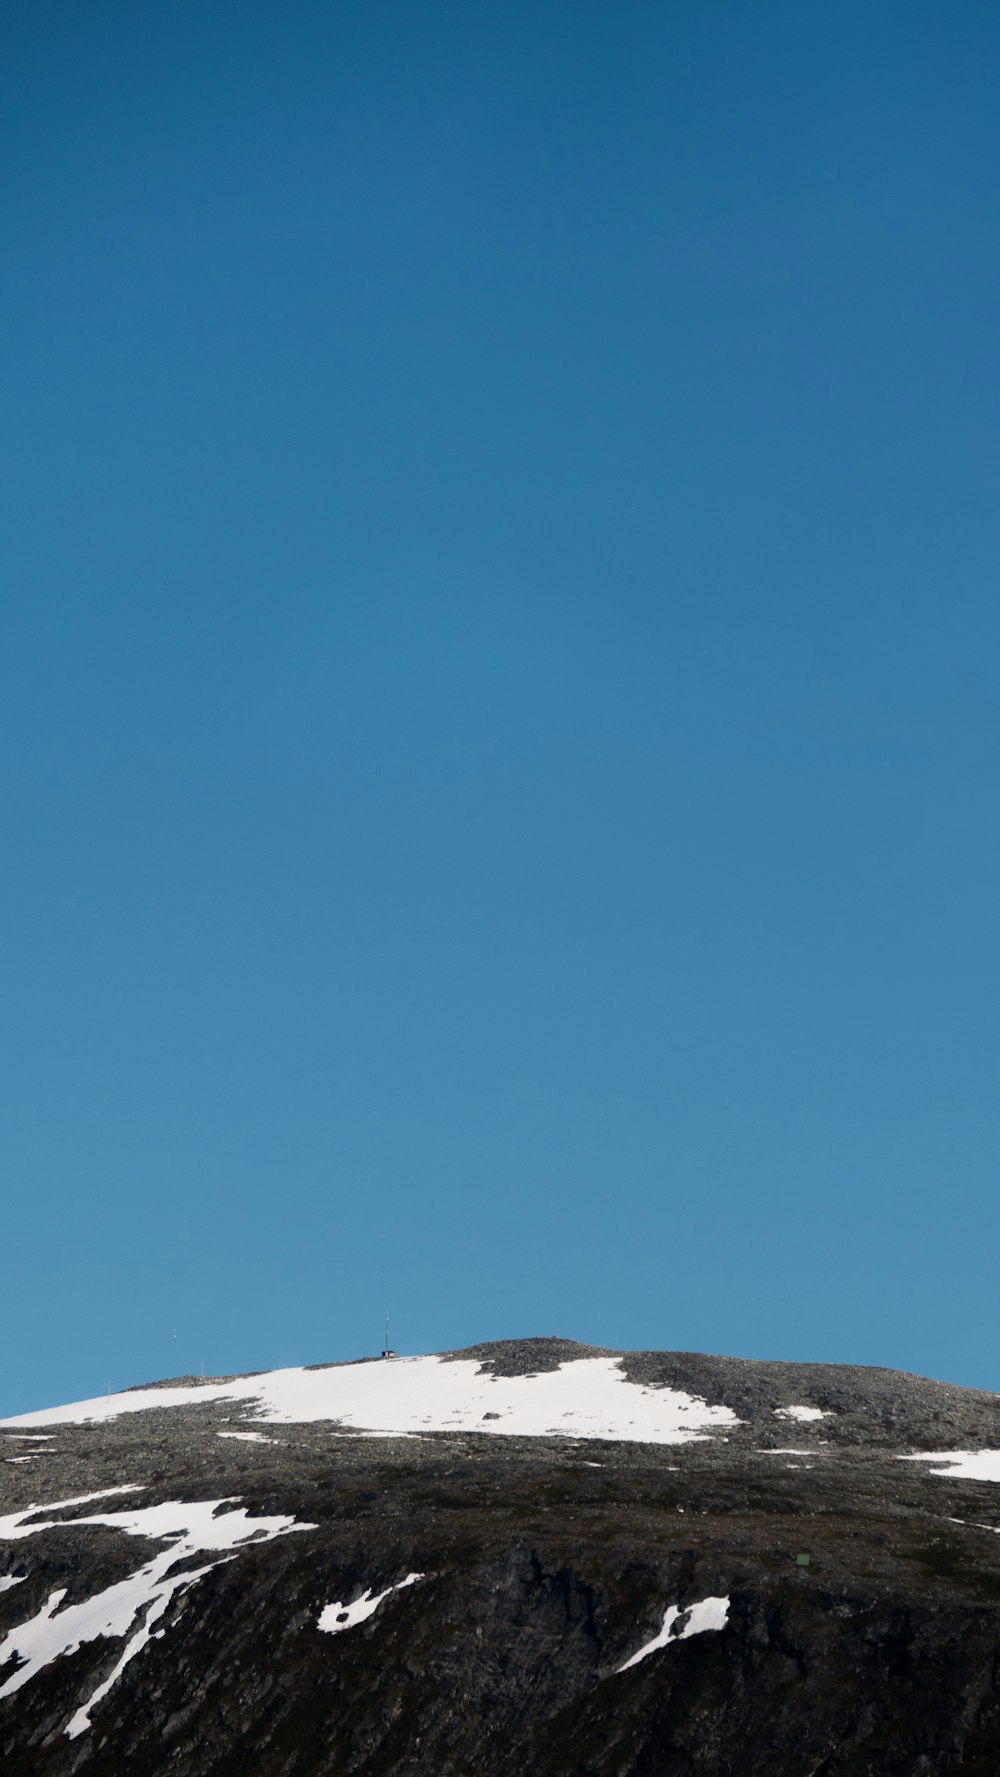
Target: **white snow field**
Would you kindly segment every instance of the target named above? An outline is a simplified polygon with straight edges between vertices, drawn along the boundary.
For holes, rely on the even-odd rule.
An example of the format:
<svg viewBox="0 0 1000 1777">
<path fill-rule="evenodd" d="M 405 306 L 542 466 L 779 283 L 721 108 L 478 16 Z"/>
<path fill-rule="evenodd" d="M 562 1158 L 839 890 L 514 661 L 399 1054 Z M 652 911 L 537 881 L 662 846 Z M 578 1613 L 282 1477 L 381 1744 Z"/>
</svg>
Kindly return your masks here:
<svg viewBox="0 0 1000 1777">
<path fill-rule="evenodd" d="M 930 1452 L 902 1455 L 899 1460 L 924 1462 L 948 1465 L 943 1467 L 935 1467 L 930 1470 L 931 1474 L 954 1479 L 965 1479 L 1000 1483 L 1000 1449 L 975 1451 Z"/>
<path fill-rule="evenodd" d="M 296 1423 L 335 1421 L 343 1431 L 399 1435 L 458 1430 L 522 1436 L 559 1436 L 671 1444 L 688 1442 L 739 1422 L 731 1410 L 669 1388 L 655 1388 L 628 1381 L 615 1357 L 571 1359 L 554 1371 L 506 1378 L 481 1371 L 479 1360 L 421 1356 L 332 1366 L 316 1370 L 286 1369 L 227 1380 L 139 1389 L 1 1420 L 4 1426 L 37 1426 L 104 1420 L 143 1410 L 194 1406 L 204 1401 L 244 1401 L 251 1422 Z"/>
<path fill-rule="evenodd" d="M 401 1581 L 374 1595 L 369 1587 L 361 1597 L 349 1604 L 338 1602 L 327 1605 L 320 1614 L 317 1625 L 321 1631 L 332 1633 L 339 1633 L 351 1628 L 372 1616 L 385 1599 L 395 1592 L 414 1585 L 425 1577 L 423 1573 L 411 1572 Z"/>
<path fill-rule="evenodd" d="M 804 1405 L 793 1405 L 774 1409 L 774 1416 L 801 1422 L 816 1421 L 829 1416 L 827 1412 L 812 1406 Z"/>
<path fill-rule="evenodd" d="M 690 1607 L 686 1612 L 673 1605 L 667 1607 L 659 1634 L 641 1648 L 616 1671 L 620 1673 L 636 1665 L 661 1648 L 703 1632 L 723 1630 L 727 1621 L 730 1601 L 728 1597 L 708 1597 Z M 685 1619 L 682 1628 L 674 1629 L 679 1619 Z"/>
<path fill-rule="evenodd" d="M 129 1638 L 115 1667 L 72 1718 L 64 1732 L 73 1739 L 90 1727 L 90 1711 L 110 1690 L 126 1666 L 145 1645 L 175 1592 L 186 1590 L 217 1565 L 233 1559 L 248 1542 L 268 1541 L 291 1532 L 316 1528 L 288 1517 L 249 1517 L 245 1508 L 226 1510 L 233 1501 L 176 1502 L 68 1519 L 37 1516 L 63 1511 L 112 1494 L 142 1490 L 134 1487 L 118 1487 L 45 1506 L 34 1506 L 0 1519 L 0 1541 L 17 1540 L 60 1526 L 103 1526 L 164 1543 L 163 1549 L 141 1568 L 91 1598 L 61 1608 L 67 1589 L 56 1589 L 36 1616 L 12 1629 L 0 1644 L 0 1671 L 15 1656 L 21 1662 L 0 1686 L 0 1698 L 14 1694 L 55 1658 L 75 1652 L 84 1643 L 102 1637 Z M 170 1569 L 203 1551 L 216 1557 L 199 1566 L 172 1573 Z"/>
</svg>

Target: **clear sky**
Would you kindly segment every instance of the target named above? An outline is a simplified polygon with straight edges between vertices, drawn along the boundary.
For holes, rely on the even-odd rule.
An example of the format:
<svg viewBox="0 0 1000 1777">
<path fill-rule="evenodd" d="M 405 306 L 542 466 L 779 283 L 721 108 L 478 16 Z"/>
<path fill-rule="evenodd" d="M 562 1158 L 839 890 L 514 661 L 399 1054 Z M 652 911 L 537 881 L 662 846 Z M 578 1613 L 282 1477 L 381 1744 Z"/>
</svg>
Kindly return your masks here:
<svg viewBox="0 0 1000 1777">
<path fill-rule="evenodd" d="M 1000 12 L 992 1 L 803 4 L 803 0 L 240 0 L 38 0 L 5 10 L 0 47 L 2 530 L 0 921 L 0 1411 L 14 1412 L 186 1370 L 223 1372 L 377 1351 L 387 1307 L 399 1350 L 435 1350 L 496 1336 L 553 1332 L 597 1343 L 884 1364 L 998 1389 L 1000 417 Z"/>
</svg>

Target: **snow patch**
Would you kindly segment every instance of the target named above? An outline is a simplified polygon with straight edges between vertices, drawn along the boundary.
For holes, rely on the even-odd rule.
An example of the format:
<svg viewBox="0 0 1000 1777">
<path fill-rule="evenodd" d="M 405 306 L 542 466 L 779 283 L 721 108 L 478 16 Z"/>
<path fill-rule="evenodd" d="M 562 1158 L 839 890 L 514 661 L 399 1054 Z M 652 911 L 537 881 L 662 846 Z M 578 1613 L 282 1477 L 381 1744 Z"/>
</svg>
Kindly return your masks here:
<svg viewBox="0 0 1000 1777">
<path fill-rule="evenodd" d="M 278 1440 L 266 1437 L 263 1433 L 248 1431 L 243 1432 L 235 1431 L 223 1431 L 216 1434 L 221 1438 L 245 1441 L 251 1441 L 266 1444 L 277 1444 Z"/>
<path fill-rule="evenodd" d="M 12 1630 L 0 1644 L 0 1667 L 16 1656 L 21 1663 L 0 1687 L 0 1698 L 16 1693 L 54 1659 L 74 1652 L 83 1644 L 101 1637 L 130 1637 L 115 1668 L 71 1719 L 65 1731 L 73 1739 L 90 1727 L 90 1712 L 112 1687 L 128 1663 L 143 1648 L 174 1594 L 185 1591 L 214 1567 L 234 1558 L 248 1541 L 267 1541 L 290 1532 L 315 1528 L 286 1516 L 250 1518 L 245 1508 L 223 1510 L 233 1500 L 170 1502 L 134 1510 L 37 1521 L 40 1512 L 63 1511 L 98 1498 L 137 1489 L 121 1486 L 0 1518 L 0 1540 L 15 1540 L 55 1528 L 99 1525 L 164 1543 L 165 1547 L 140 1569 L 86 1601 L 61 1608 L 67 1589 L 54 1590 L 36 1616 Z M 212 1552 L 217 1558 L 178 1573 L 170 1571 L 199 1552 Z"/>
<path fill-rule="evenodd" d="M 932 1468 L 929 1472 L 934 1475 L 957 1479 L 967 1479 L 988 1482 L 1000 1482 L 1000 1450 L 958 1451 L 950 1452 L 926 1452 L 900 1456 L 898 1460 L 916 1462 L 943 1463 L 949 1466 Z"/>
<path fill-rule="evenodd" d="M 33 1535 L 42 1530 L 54 1527 L 51 1520 L 37 1525 L 29 1521 L 44 1512 L 66 1511 L 79 1505 L 88 1504 L 95 1500 L 119 1495 L 126 1492 L 141 1490 L 136 1484 L 125 1484 L 103 1489 L 44 1505 L 35 1504 L 0 1519 L 0 1541 L 16 1540 Z"/>
<path fill-rule="evenodd" d="M 22 1582 L 25 1576 L 0 1576 L 0 1593 L 13 1587 Z"/>
<path fill-rule="evenodd" d="M 812 1406 L 804 1405 L 793 1405 L 774 1409 L 774 1416 L 801 1422 L 816 1421 L 828 1417 L 829 1413 Z"/>
<path fill-rule="evenodd" d="M 708 1631 L 721 1631 L 727 1623 L 730 1600 L 728 1597 L 708 1597 L 683 1611 L 673 1604 L 666 1609 L 659 1634 L 641 1648 L 616 1671 L 620 1673 L 638 1664 L 651 1654 L 675 1641 Z"/>
<path fill-rule="evenodd" d="M 354 1627 L 371 1616 L 391 1593 L 413 1585 L 425 1577 L 424 1573 L 412 1572 L 401 1581 L 377 1594 L 372 1593 L 370 1588 L 358 1599 L 349 1604 L 338 1602 L 327 1605 L 320 1614 L 317 1625 L 321 1631 L 332 1633 L 339 1633 Z"/>
<path fill-rule="evenodd" d="M 431 1430 L 476 1432 L 485 1435 L 573 1437 L 659 1443 L 686 1443 L 739 1423 L 732 1410 L 669 1388 L 654 1388 L 628 1381 L 617 1358 L 600 1357 L 569 1360 L 554 1371 L 528 1376 L 505 1377 L 482 1371 L 479 1360 L 425 1356 L 394 1361 L 338 1365 L 318 1370 L 288 1369 L 221 1382 L 136 1390 L 18 1417 L 5 1424 L 80 1423 L 153 1408 L 194 1406 L 208 1400 L 253 1402 L 261 1419 L 273 1423 L 337 1422 L 344 1430 L 375 1435 L 402 1435 Z"/>
</svg>

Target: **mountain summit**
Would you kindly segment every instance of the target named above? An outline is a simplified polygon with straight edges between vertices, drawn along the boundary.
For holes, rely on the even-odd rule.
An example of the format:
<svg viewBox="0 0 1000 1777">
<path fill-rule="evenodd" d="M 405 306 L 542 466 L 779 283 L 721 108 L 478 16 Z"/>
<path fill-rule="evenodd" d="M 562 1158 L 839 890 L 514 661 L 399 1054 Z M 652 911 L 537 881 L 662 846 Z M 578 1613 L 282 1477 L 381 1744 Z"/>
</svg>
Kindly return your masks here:
<svg viewBox="0 0 1000 1777">
<path fill-rule="evenodd" d="M 171 1773 L 183 1777 L 299 1777 L 346 1772 L 371 1777 L 807 1777 L 997 1773 L 1000 1759 L 1000 1397 L 875 1368 L 745 1361 L 685 1353 L 615 1352 L 557 1339 L 520 1339 L 430 1356 L 379 1359 L 212 1379 L 182 1378 L 0 1422 L 0 1760 L 5 1777 Z"/>
</svg>

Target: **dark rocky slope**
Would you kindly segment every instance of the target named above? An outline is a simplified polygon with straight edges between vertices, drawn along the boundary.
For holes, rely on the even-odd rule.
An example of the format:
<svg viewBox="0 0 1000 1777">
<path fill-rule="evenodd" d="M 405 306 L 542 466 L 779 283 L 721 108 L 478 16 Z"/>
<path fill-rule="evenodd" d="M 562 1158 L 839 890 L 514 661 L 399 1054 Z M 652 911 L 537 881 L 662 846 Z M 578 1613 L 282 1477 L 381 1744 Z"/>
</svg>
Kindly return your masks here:
<svg viewBox="0 0 1000 1777">
<path fill-rule="evenodd" d="M 289 1516 L 316 1528 L 248 1544 L 170 1600 L 155 1633 L 93 1710 L 91 1727 L 70 1740 L 65 1727 L 122 1656 L 121 1636 L 88 1640 L 0 1701 L 0 1769 L 5 1777 L 173 1773 L 180 1777 L 311 1777 L 318 1772 L 383 1777 L 695 1777 L 852 1777 L 1000 1773 L 1000 1486 L 942 1475 L 898 1457 L 911 1451 L 1000 1448 L 998 1398 L 884 1371 L 834 1366 L 753 1363 L 688 1354 L 626 1353 L 621 1360 L 631 1379 L 685 1390 L 734 1409 L 743 1423 L 684 1446 L 439 1432 L 419 1439 L 363 1438 L 326 1423 L 263 1425 L 271 1443 L 240 1441 L 233 1405 L 212 1400 L 139 1412 L 95 1424 L 59 1425 L 44 1446 L 0 1427 L 0 1517 L 132 1482 L 143 1491 L 102 1505 L 237 1499 L 253 1517 Z M 123 1581 L 164 1545 L 72 1521 L 100 1508 L 67 1506 L 56 1527 L 0 1543 L 0 1575 L 20 1582 L 0 1592 L 0 1643 L 65 1587 L 61 1611 Z M 668 1604 L 684 1608 L 710 1596 L 730 1599 L 726 1626 L 664 1646 L 625 1672 L 618 1668 L 659 1631 Z M 546 1339 L 476 1347 L 466 1353 L 508 1376 L 547 1371 L 592 1349 Z M 343 1634 L 318 1630 L 322 1608 L 396 1585 L 411 1572 L 425 1576 Z M 825 1419 L 794 1424 L 774 1409 L 804 1403 L 825 1411 Z M 0 1685 L 18 1668 L 0 1663 Z M 807 1456 L 769 1454 L 789 1445 Z"/>
</svg>

